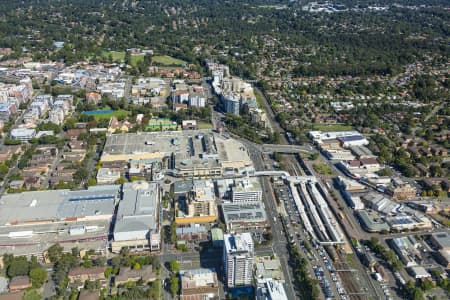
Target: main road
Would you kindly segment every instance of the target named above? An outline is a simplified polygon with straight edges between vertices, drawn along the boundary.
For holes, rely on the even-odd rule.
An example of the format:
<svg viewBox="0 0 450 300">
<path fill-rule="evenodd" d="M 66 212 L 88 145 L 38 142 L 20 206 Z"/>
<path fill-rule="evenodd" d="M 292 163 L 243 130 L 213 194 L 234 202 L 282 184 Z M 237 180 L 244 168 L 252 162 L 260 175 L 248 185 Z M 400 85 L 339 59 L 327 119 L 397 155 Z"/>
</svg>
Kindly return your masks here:
<svg viewBox="0 0 450 300">
<path fill-rule="evenodd" d="M 280 220 L 279 219 L 279 211 L 272 187 L 268 177 L 265 176 L 260 178 L 264 197 L 263 200 L 268 219 L 272 230 L 272 234 L 273 238 L 272 243 L 272 247 L 273 251 L 279 259 L 281 264 L 282 270 L 286 278 L 286 292 L 288 299 L 294 299 L 297 297 L 293 287 L 292 271 L 288 266 L 289 255 L 287 249 L 287 242 L 286 237 L 283 232 L 283 228 Z M 264 171 L 264 163 L 259 149 L 255 144 L 242 139 L 241 140 L 249 151 L 250 157 L 254 164 L 255 170 L 260 171 Z"/>
</svg>

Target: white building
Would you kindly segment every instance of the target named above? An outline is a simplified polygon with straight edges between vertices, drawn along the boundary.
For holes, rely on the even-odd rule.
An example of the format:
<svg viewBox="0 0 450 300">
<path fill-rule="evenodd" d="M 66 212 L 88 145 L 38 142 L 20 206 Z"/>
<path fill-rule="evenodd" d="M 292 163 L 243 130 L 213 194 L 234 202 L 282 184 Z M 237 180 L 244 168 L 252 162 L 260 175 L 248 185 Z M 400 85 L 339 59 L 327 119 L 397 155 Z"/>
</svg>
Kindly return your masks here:
<svg viewBox="0 0 450 300">
<path fill-rule="evenodd" d="M 256 293 L 256 299 L 259 300 L 288 300 L 285 290 L 282 283 L 278 281 L 272 280 L 268 280 L 262 287 L 258 287 Z"/>
<path fill-rule="evenodd" d="M 49 112 L 49 121 L 55 124 L 60 125 L 63 123 L 65 114 L 63 109 L 62 109 L 58 107 L 53 109 Z"/>
<path fill-rule="evenodd" d="M 206 97 L 202 94 L 198 93 L 194 93 L 189 95 L 189 106 L 201 107 L 205 107 L 206 105 Z"/>
<path fill-rule="evenodd" d="M 231 195 L 233 202 L 253 202 L 262 200 L 262 190 L 260 184 L 256 178 L 247 178 L 249 177 L 241 179 L 237 179 L 232 187 Z"/>
<path fill-rule="evenodd" d="M 97 173 L 97 183 L 100 184 L 104 184 L 113 183 L 118 179 L 122 176 L 121 175 L 119 171 L 112 171 L 111 169 L 107 168 L 100 168 Z"/>
<path fill-rule="evenodd" d="M 224 234 L 224 242 L 223 263 L 227 280 L 227 286 L 230 287 L 251 285 L 252 284 L 254 257 L 254 244 L 250 233 L 246 232 L 241 234 Z"/>
<path fill-rule="evenodd" d="M 10 134 L 12 139 L 20 141 L 27 141 L 34 137 L 36 134 L 36 133 L 35 129 L 17 128 L 16 129 L 12 129 Z"/>
</svg>

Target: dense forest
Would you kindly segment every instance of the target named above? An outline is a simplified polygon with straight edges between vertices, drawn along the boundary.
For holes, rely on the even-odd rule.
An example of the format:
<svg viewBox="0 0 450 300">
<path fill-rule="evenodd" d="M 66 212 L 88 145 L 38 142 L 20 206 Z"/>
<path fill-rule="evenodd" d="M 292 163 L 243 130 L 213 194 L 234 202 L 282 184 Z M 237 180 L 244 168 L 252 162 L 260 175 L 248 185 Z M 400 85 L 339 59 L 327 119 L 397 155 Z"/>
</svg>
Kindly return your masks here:
<svg viewBox="0 0 450 300">
<path fill-rule="evenodd" d="M 169 54 L 193 63 L 199 63 L 209 57 L 219 57 L 246 78 L 254 75 L 255 64 L 265 58 L 268 49 L 292 58 L 297 63 L 292 69 L 294 76 L 396 74 L 405 64 L 430 58 L 445 61 L 449 58 L 450 14 L 448 1 L 431 0 L 425 1 L 397 1 L 394 6 L 391 1 L 344 1 L 338 2 L 349 7 L 362 7 L 372 5 L 388 5 L 389 9 L 381 11 L 350 10 L 337 13 L 312 13 L 301 9 L 307 1 L 292 2 L 267 0 L 247 1 L 186 0 L 115 1 L 61 0 L 26 0 L 22 1 L 0 1 L 0 47 L 11 47 L 15 52 L 2 59 L 13 58 L 28 52 L 37 60 L 63 60 L 69 64 L 81 59 L 100 60 L 104 50 L 121 50 L 134 47 L 149 48 L 161 53 Z M 63 49 L 55 49 L 53 41 L 65 41 Z"/>
</svg>

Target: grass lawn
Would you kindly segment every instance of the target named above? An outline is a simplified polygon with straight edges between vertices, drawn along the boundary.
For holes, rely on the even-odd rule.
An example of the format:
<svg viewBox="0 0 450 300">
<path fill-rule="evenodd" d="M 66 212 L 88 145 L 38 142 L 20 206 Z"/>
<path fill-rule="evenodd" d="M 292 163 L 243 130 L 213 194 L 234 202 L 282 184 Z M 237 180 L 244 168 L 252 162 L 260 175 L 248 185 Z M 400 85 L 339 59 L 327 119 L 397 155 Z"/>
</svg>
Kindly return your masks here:
<svg viewBox="0 0 450 300">
<path fill-rule="evenodd" d="M 353 128 L 352 126 L 344 125 L 314 125 L 314 130 L 330 131 L 343 130 L 353 130 Z"/>
<path fill-rule="evenodd" d="M 182 60 L 178 59 L 165 55 L 161 56 L 153 56 L 152 58 L 152 62 L 155 63 L 162 65 L 175 66 L 182 66 L 186 65 L 186 62 Z"/>
<path fill-rule="evenodd" d="M 212 125 L 211 123 L 203 122 L 198 122 L 198 129 L 212 129 Z"/>
<path fill-rule="evenodd" d="M 119 110 L 117 111 L 113 111 L 115 112 L 105 114 L 93 115 L 96 121 L 98 121 L 104 119 L 109 119 L 113 116 L 118 117 L 116 118 L 128 116 L 131 113 L 128 111 L 123 110 Z"/>
<path fill-rule="evenodd" d="M 312 165 L 314 170 L 318 173 L 324 175 L 331 175 L 333 174 L 333 170 L 327 165 L 324 163 L 317 163 Z"/>
<path fill-rule="evenodd" d="M 110 53 L 114 62 L 123 62 L 125 58 L 125 51 L 104 51 L 103 53 L 103 57 L 107 59 L 109 56 Z"/>
<path fill-rule="evenodd" d="M 263 99 L 262 99 L 260 94 L 255 92 L 254 95 L 255 93 L 256 100 L 258 104 L 261 107 L 259 108 L 264 108 L 264 106 Z"/>
<path fill-rule="evenodd" d="M 143 62 L 144 60 L 144 56 L 146 55 L 132 55 L 130 58 L 130 62 L 132 66 L 138 66 L 136 65 L 140 62 Z"/>
</svg>

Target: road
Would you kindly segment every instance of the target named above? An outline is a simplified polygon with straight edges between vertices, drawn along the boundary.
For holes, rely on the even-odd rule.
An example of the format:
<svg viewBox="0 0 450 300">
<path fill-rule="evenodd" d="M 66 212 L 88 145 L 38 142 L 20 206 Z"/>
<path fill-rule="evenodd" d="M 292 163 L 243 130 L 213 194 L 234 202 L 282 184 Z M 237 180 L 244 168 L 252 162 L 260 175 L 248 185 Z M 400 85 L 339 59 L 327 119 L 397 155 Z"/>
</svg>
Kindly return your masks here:
<svg viewBox="0 0 450 300">
<path fill-rule="evenodd" d="M 419 124 L 423 125 L 424 124 L 440 110 L 446 105 L 448 105 L 448 103 L 449 102 L 445 101 L 440 104 L 440 105 L 433 108 L 431 112 L 429 112 L 422 122 Z M 411 135 L 414 136 L 415 136 L 416 131 L 421 127 L 419 126 L 417 126 L 412 130 Z"/>
<path fill-rule="evenodd" d="M 289 255 L 286 246 L 288 242 L 283 232 L 283 228 L 279 218 L 279 210 L 269 178 L 265 177 L 261 177 L 261 182 L 264 198 L 263 196 L 263 201 L 269 222 L 272 229 L 272 233 L 273 239 L 272 243 L 273 247 L 273 253 L 275 253 L 279 259 L 281 264 L 282 270 L 285 276 L 286 282 L 286 293 L 289 299 L 296 299 L 296 293 L 293 288 L 292 270 L 288 266 Z M 264 163 L 259 150 L 256 145 L 245 140 L 241 140 L 249 151 L 250 157 L 254 164 L 255 170 L 260 171 L 265 170 Z"/>
<path fill-rule="evenodd" d="M 276 120 L 274 111 L 272 109 L 267 99 L 260 89 L 254 86 L 254 90 L 256 93 L 262 100 L 263 107 L 267 114 L 268 119 L 270 123 L 270 127 L 275 131 L 279 132 L 282 137 L 282 142 L 283 144 L 287 144 L 287 142 L 285 136 L 284 137 L 285 132 L 284 130 Z"/>
</svg>

